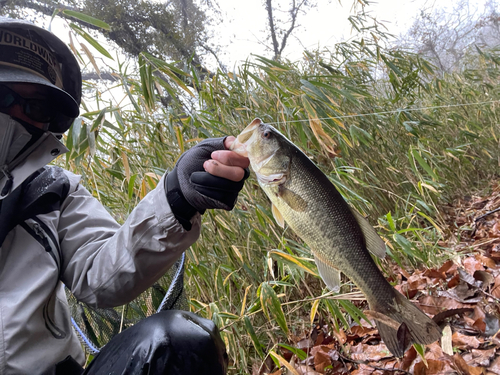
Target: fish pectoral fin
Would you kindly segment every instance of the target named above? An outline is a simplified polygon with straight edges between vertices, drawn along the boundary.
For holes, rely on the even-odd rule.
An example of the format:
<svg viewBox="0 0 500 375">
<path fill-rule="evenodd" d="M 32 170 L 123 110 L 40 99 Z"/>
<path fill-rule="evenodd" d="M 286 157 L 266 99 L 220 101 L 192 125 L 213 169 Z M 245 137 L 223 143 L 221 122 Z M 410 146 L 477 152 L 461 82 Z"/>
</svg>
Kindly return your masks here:
<svg viewBox="0 0 500 375">
<path fill-rule="evenodd" d="M 302 197 L 291 190 L 287 188 L 283 184 L 279 186 L 278 192 L 278 196 L 294 211 L 301 212 L 305 211 L 307 207 L 307 203 Z"/>
<path fill-rule="evenodd" d="M 315 254 L 314 256 L 315 262 L 318 268 L 319 273 L 321 277 L 329 289 L 334 292 L 338 292 L 340 289 L 340 271 L 332 267 L 325 263 L 319 258 Z"/>
<path fill-rule="evenodd" d="M 386 247 L 385 243 L 368 221 L 358 212 L 354 209 L 350 207 L 350 209 L 354 216 L 363 233 L 367 250 L 374 255 L 380 258 L 384 258 L 386 253 Z"/>
<path fill-rule="evenodd" d="M 282 228 L 284 228 L 285 222 L 283 216 L 276 206 L 273 203 L 272 205 L 272 213 L 274 218 L 278 225 Z"/>
</svg>

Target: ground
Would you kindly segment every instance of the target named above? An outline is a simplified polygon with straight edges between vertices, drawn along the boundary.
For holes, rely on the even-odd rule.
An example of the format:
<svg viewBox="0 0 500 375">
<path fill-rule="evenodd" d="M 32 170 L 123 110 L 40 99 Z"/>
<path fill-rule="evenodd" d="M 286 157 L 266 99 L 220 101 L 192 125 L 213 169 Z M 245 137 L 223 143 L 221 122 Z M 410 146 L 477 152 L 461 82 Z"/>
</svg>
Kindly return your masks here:
<svg viewBox="0 0 500 375">
<path fill-rule="evenodd" d="M 442 340 L 423 347 L 421 355 L 412 346 L 401 360 L 393 357 L 381 341 L 377 331 L 370 323 L 362 321 L 363 326 L 355 325 L 348 331 L 335 332 L 328 323 L 319 322 L 314 329 L 296 338 L 294 347 L 303 350 L 307 357 L 302 360 L 289 350 L 283 348 L 280 353 L 284 361 L 281 369 L 266 369 L 265 363 L 254 370 L 254 374 L 272 373 L 278 375 L 354 374 L 358 375 L 381 374 L 413 374 L 430 375 L 445 374 L 500 375 L 500 184 L 496 183 L 487 195 L 465 196 L 442 208 L 442 214 L 448 226 L 448 237 L 438 245 L 449 250 L 457 255 L 437 269 L 422 268 L 410 274 L 395 265 L 394 274 L 398 275 L 396 288 L 407 296 L 443 328 Z"/>
</svg>

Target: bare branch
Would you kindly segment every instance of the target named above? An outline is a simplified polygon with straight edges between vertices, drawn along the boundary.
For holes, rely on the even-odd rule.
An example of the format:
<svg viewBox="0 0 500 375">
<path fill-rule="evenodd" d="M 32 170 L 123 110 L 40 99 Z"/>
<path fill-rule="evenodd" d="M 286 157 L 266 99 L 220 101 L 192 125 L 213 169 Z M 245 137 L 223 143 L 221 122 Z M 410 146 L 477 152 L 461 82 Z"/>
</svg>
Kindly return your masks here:
<svg viewBox="0 0 500 375">
<path fill-rule="evenodd" d="M 272 41 L 273 43 L 273 47 L 274 57 L 276 60 L 279 56 L 279 46 L 276 35 L 275 25 L 274 21 L 272 4 L 272 0 L 266 0 L 266 8 L 268 15 L 269 24 Z"/>
<path fill-rule="evenodd" d="M 279 52 L 280 57 L 285 47 L 289 36 L 296 27 L 295 25 L 297 17 L 301 7 L 305 4 L 307 0 L 302 0 L 298 6 L 296 8 L 295 4 L 296 4 L 295 0 L 293 0 L 293 5 L 291 11 L 290 9 L 290 14 L 292 19 L 292 23 L 290 27 L 284 35 Z"/>
</svg>

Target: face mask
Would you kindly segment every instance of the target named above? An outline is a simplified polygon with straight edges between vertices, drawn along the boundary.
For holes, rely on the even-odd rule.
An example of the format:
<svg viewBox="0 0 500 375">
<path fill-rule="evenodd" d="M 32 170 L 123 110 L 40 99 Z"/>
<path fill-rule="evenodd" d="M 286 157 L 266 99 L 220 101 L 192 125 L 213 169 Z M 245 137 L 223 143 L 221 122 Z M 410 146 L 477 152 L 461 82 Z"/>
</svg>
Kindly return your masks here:
<svg viewBox="0 0 500 375">
<path fill-rule="evenodd" d="M 23 125 L 6 114 L 0 113 L 0 167 L 3 167 L 11 163 L 23 148 L 29 143 L 33 136 Z"/>
</svg>

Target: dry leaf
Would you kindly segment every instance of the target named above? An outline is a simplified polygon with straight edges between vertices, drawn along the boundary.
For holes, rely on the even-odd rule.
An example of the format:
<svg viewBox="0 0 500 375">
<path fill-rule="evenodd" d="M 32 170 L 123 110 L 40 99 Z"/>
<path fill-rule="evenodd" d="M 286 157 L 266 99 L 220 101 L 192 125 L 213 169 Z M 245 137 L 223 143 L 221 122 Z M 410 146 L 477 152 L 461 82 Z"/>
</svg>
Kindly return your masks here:
<svg viewBox="0 0 500 375">
<path fill-rule="evenodd" d="M 392 355 L 389 351 L 384 343 L 381 343 L 377 345 L 359 344 L 352 347 L 351 358 L 358 361 L 378 361 L 386 357 L 392 357 Z"/>
<path fill-rule="evenodd" d="M 447 366 L 445 362 L 437 360 L 432 360 L 432 359 L 427 361 L 428 365 L 427 366 L 422 362 L 415 364 L 413 374 L 416 375 L 440 375 L 443 373 Z"/>
<path fill-rule="evenodd" d="M 475 257 L 476 259 L 482 263 L 482 265 L 489 268 L 494 269 L 497 267 L 495 262 L 492 258 L 484 256 L 485 255 L 480 254 L 476 254 Z"/>
<path fill-rule="evenodd" d="M 494 297 L 499 298 L 500 298 L 500 275 L 496 275 L 494 285 L 491 291 L 491 293 Z"/>
<path fill-rule="evenodd" d="M 477 337 L 473 336 L 467 336 L 459 332 L 455 332 L 452 336 L 453 347 L 460 349 L 465 350 L 473 348 L 478 348 L 481 343 L 481 341 L 479 341 Z"/>
<path fill-rule="evenodd" d="M 478 367 L 469 366 L 465 361 L 459 354 L 455 354 L 453 357 L 456 366 L 460 371 L 460 372 L 464 374 L 475 375 L 481 375 L 482 373 L 482 368 Z"/>
<path fill-rule="evenodd" d="M 491 364 L 488 368 L 488 371 L 492 372 L 498 375 L 500 375 L 500 356 L 496 356 L 498 357 L 495 357 Z"/>
<path fill-rule="evenodd" d="M 442 332 L 441 343 L 441 345 L 443 352 L 449 355 L 453 355 L 452 335 L 452 331 L 450 325 L 446 325 Z"/>
<path fill-rule="evenodd" d="M 369 375 L 373 374 L 375 370 L 374 368 L 364 364 L 360 364 L 358 368 L 350 373 L 353 375 Z"/>
<path fill-rule="evenodd" d="M 496 353 L 496 348 L 491 348 L 493 349 L 484 350 L 472 349 L 471 353 L 467 353 L 463 354 L 463 358 L 469 366 L 483 367 L 487 367 L 491 365 Z"/>
<path fill-rule="evenodd" d="M 315 371 L 312 367 L 303 365 L 298 365 L 296 368 L 296 369 L 299 374 L 300 375 L 321 375 L 320 373 Z"/>
<path fill-rule="evenodd" d="M 434 315 L 446 310 L 468 308 L 469 305 L 459 302 L 451 298 L 444 297 L 430 296 L 423 296 L 418 299 L 419 303 L 420 309 L 429 314 Z"/>
</svg>

